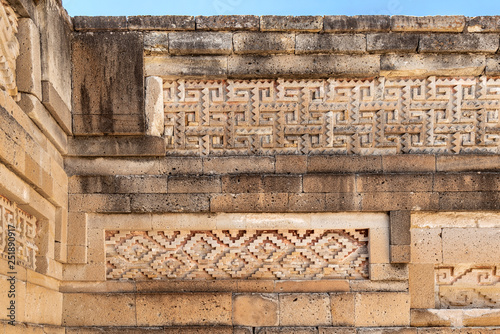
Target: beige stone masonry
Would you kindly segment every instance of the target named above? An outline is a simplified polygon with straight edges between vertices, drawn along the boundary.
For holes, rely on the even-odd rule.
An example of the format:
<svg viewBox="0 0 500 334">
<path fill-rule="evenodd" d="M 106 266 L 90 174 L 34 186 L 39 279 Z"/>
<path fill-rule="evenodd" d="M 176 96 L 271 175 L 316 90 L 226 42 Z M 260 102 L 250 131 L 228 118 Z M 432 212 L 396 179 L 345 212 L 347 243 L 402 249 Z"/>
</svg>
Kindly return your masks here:
<svg viewBox="0 0 500 334">
<path fill-rule="evenodd" d="M 146 77 L 146 105 L 145 109 L 146 115 L 146 135 L 161 137 L 164 131 L 164 123 L 163 100 L 163 80 L 158 77 Z"/>
<path fill-rule="evenodd" d="M 41 66 L 40 43 L 39 31 L 38 28 L 31 19 L 27 18 L 19 19 L 18 35 L 20 47 L 20 53 L 16 63 L 17 79 L 18 91 L 35 95 L 40 100 L 42 99 Z"/>
</svg>

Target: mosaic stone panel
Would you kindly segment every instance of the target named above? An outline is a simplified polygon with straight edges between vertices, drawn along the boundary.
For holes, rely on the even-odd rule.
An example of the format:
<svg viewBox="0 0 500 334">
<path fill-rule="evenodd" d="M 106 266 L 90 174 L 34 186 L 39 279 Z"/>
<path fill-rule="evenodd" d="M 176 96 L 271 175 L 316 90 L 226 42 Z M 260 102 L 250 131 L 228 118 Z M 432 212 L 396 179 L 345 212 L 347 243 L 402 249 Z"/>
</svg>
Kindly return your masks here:
<svg viewBox="0 0 500 334">
<path fill-rule="evenodd" d="M 436 280 L 438 291 L 438 297 L 441 308 L 500 308 L 500 267 L 495 265 L 491 266 L 480 266 L 459 265 L 453 266 L 440 267 L 436 269 Z"/>
<path fill-rule="evenodd" d="M 0 87 L 6 91 L 17 100 L 19 99 L 16 82 L 15 72 L 16 70 L 16 59 L 19 54 L 19 43 L 16 37 L 18 25 L 17 17 L 13 9 L 8 5 L 7 1 L 3 0 L 0 3 L 0 37 L 1 35 L 0 44 Z"/>
<path fill-rule="evenodd" d="M 124 279 L 145 280 L 152 279 L 203 280 L 226 279 L 263 279 L 286 280 L 323 279 L 368 279 L 368 229 L 330 230 L 315 229 L 311 230 L 286 230 L 222 230 L 198 231 L 106 231 L 106 249 L 107 279 Z"/>
<path fill-rule="evenodd" d="M 7 260 L 8 254 L 8 230 L 15 231 L 15 246 L 16 250 L 15 255 L 17 265 L 21 265 L 34 270 L 36 267 L 35 261 L 38 248 L 35 243 L 37 229 L 36 218 L 30 215 L 17 207 L 15 203 L 0 195 L 0 255 Z"/>
<path fill-rule="evenodd" d="M 362 80 L 329 79 L 325 80 L 286 80 L 164 81 L 165 134 L 167 142 L 167 154 L 203 156 L 239 155 L 310 154 L 359 154 L 363 155 L 409 153 L 498 153 L 500 140 L 500 79 L 482 77 L 476 78 L 444 78 L 430 77 L 426 79 L 389 79 L 381 78 Z"/>
</svg>

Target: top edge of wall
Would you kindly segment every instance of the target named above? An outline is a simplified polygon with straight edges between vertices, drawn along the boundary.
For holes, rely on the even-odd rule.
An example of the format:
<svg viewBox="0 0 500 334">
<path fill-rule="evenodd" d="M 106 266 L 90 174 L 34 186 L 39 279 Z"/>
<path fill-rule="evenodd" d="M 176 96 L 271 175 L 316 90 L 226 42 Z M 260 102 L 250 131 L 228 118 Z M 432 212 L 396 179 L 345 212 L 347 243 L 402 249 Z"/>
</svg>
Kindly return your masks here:
<svg viewBox="0 0 500 334">
<path fill-rule="evenodd" d="M 73 17 L 74 29 L 78 31 L 149 31 L 153 30 L 170 31 L 277 31 L 312 32 L 348 33 L 369 32 L 452 32 L 458 33 L 465 32 L 500 32 L 500 16 L 479 16 L 475 17 L 455 16 L 407 16 L 365 15 L 351 16 L 337 15 L 315 16 L 280 16 L 268 15 L 264 16 L 244 15 L 204 16 L 182 16 L 178 15 L 152 16 L 79 16 Z"/>
</svg>

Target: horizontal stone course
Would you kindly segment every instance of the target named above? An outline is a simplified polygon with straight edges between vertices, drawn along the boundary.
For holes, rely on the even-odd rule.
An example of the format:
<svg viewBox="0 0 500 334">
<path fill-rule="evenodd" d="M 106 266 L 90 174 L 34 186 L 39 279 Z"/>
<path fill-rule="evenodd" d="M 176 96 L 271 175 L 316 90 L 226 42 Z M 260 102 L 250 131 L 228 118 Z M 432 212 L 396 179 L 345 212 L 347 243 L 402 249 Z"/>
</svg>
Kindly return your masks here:
<svg viewBox="0 0 500 334">
<path fill-rule="evenodd" d="M 423 53 L 428 52 L 435 52 L 439 53 L 444 52 L 450 52 L 473 53 L 477 52 L 488 53 L 496 53 L 499 48 L 500 39 L 498 34 L 449 34 L 425 34 L 420 39 L 418 51 Z"/>
<path fill-rule="evenodd" d="M 252 15 L 220 15 L 215 16 L 198 16 L 195 18 L 196 22 L 196 30 L 253 30 L 259 30 L 260 26 L 260 17 Z"/>
<path fill-rule="evenodd" d="M 296 37 L 296 54 L 317 53 L 362 53 L 366 52 L 366 37 L 362 34 L 298 34 Z"/>
</svg>

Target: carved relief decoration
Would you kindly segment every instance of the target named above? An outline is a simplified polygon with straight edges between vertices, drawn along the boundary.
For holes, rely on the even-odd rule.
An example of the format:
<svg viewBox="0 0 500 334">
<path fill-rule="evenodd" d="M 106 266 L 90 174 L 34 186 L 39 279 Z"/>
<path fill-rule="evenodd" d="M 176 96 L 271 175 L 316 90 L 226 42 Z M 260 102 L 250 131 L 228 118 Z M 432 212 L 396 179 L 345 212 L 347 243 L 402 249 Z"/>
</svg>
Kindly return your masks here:
<svg viewBox="0 0 500 334">
<path fill-rule="evenodd" d="M 381 78 L 362 80 L 252 80 L 196 81 L 181 80 L 164 82 L 165 135 L 167 142 L 167 154 L 204 156 L 211 155 L 332 154 L 361 154 L 434 153 L 499 153 L 500 133 L 500 79 L 481 78 L 442 78 L 430 77 L 426 79 L 389 79 Z"/>
<path fill-rule="evenodd" d="M 5 0 L 1 0 L 0 3 L 0 87 L 17 100 L 18 96 L 15 73 L 16 71 L 16 59 L 19 54 L 19 43 L 16 37 L 18 25 L 17 17 L 14 11 Z"/>
<path fill-rule="evenodd" d="M 263 279 L 286 280 L 321 279 L 361 279 L 368 278 L 368 229 L 336 230 L 290 230 L 223 230 L 199 231 L 106 231 L 106 249 L 107 279 L 132 279 L 137 280 L 160 279 L 195 280 L 231 279 Z"/>
<path fill-rule="evenodd" d="M 36 268 L 35 262 L 38 249 L 35 243 L 37 228 L 37 223 L 36 218 L 17 207 L 15 203 L 0 195 L 0 254 L 3 258 L 8 259 L 9 253 L 9 241 L 14 242 L 15 250 L 16 265 L 20 265 L 35 270 Z M 9 240 L 9 230 L 15 234 L 14 241 L 11 237 Z"/>
<path fill-rule="evenodd" d="M 480 266 L 459 265 L 455 266 L 438 267 L 435 272 L 436 276 L 436 282 L 438 289 L 438 297 L 441 308 L 500 308 L 500 267 L 495 265 L 491 266 Z"/>
</svg>

